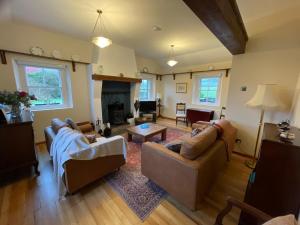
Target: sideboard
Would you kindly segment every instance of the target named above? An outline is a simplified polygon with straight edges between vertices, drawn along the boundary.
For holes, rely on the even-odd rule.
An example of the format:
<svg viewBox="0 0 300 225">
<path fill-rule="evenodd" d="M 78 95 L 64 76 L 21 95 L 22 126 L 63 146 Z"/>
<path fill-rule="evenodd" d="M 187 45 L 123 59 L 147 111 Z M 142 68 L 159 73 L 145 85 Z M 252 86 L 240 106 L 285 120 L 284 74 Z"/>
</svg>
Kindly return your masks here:
<svg viewBox="0 0 300 225">
<path fill-rule="evenodd" d="M 192 124 L 198 121 L 208 121 L 208 122 L 213 119 L 214 113 L 214 111 L 213 110 L 209 110 L 193 108 L 188 108 L 186 114 L 188 123 Z"/>
<path fill-rule="evenodd" d="M 8 173 L 25 167 L 34 166 L 36 174 L 39 175 L 38 166 L 38 162 L 35 148 L 33 128 L 32 126 L 33 120 L 23 120 L 17 122 L 11 121 L 0 125 L 0 177 Z"/>
</svg>

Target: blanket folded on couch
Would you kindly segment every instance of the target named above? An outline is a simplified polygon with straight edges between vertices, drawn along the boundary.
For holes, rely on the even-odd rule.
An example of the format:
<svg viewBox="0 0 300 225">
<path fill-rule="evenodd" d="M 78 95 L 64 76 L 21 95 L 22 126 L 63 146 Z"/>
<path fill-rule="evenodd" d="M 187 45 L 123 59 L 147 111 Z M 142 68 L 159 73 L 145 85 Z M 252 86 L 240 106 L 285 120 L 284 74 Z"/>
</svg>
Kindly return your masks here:
<svg viewBox="0 0 300 225">
<path fill-rule="evenodd" d="M 64 170 L 64 164 L 69 160 L 91 160 L 100 157 L 115 155 L 124 155 L 124 158 L 126 158 L 126 147 L 124 137 L 120 136 L 116 136 L 109 138 L 97 138 L 97 142 L 89 145 L 89 142 L 83 134 L 77 131 L 71 129 L 67 127 L 64 127 L 59 130 L 52 143 L 50 151 L 50 155 L 53 160 L 54 173 L 58 184 L 59 192 L 60 196 L 64 195 L 66 191 L 65 186 L 63 182 Z"/>
</svg>

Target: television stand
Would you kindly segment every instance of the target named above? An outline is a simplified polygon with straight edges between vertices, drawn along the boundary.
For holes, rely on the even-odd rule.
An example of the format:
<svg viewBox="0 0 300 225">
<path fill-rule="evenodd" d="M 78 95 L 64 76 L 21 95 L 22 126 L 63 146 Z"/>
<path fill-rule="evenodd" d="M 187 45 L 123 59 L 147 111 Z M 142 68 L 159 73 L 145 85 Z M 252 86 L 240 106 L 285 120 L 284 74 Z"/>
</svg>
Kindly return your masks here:
<svg viewBox="0 0 300 225">
<path fill-rule="evenodd" d="M 139 112 L 139 117 L 142 118 L 146 117 L 148 122 L 152 122 L 155 123 L 156 121 L 157 114 L 156 111 L 141 111 L 143 112 Z M 149 118 L 145 116 L 147 114 L 151 114 L 152 116 L 152 118 Z"/>
</svg>

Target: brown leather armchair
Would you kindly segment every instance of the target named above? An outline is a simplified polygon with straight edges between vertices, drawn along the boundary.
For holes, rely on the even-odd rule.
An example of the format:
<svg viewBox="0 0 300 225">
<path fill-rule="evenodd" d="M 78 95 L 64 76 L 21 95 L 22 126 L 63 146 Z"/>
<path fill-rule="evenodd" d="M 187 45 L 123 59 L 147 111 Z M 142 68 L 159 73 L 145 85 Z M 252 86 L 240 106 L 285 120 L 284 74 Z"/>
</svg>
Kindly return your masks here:
<svg viewBox="0 0 300 225">
<path fill-rule="evenodd" d="M 65 184 L 68 193 L 71 194 L 77 191 L 81 188 L 106 175 L 118 169 L 125 164 L 125 159 L 123 155 L 114 155 L 110 156 L 99 157 L 91 160 L 75 160 L 71 159 L 64 164 L 65 172 L 63 181 Z M 69 125 L 62 121 L 58 119 L 53 119 L 51 126 L 45 128 L 44 132 L 45 134 L 46 144 L 49 152 L 51 144 L 54 139 L 59 128 Z M 85 134 L 94 134 L 99 136 L 95 131 L 93 125 L 89 122 L 82 122 L 76 124 L 78 130 Z"/>
</svg>

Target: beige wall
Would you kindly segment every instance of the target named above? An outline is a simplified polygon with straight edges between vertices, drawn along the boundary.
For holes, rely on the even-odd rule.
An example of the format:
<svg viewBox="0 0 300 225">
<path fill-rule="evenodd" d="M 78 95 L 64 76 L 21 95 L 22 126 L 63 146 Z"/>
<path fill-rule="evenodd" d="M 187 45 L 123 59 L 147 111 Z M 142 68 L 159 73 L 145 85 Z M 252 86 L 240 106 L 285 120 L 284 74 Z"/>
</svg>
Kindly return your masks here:
<svg viewBox="0 0 300 225">
<path fill-rule="evenodd" d="M 91 51 L 91 44 L 87 42 L 76 39 L 63 35 L 47 31 L 24 24 L 8 23 L 0 23 L 0 29 L 6 32 L 1 32 L 0 39 L 0 48 L 24 52 L 29 52 L 29 48 L 33 46 L 38 46 L 44 48 L 46 56 L 50 56 L 52 51 L 55 49 L 59 50 L 65 58 L 70 58 L 72 54 L 80 55 L 82 61 L 90 61 Z M 76 64 L 76 73 L 70 70 L 70 74 L 72 86 L 73 108 L 69 109 L 49 110 L 35 112 L 34 127 L 36 143 L 44 140 L 43 129 L 50 124 L 50 122 L 53 117 L 57 117 L 63 119 L 67 117 L 71 117 L 76 121 L 83 121 L 90 120 L 90 113 L 88 89 L 87 66 L 82 64 Z M 27 57 L 15 54 L 7 54 L 8 65 L 0 64 L 0 90 L 16 90 L 16 84 L 13 71 L 12 62 L 13 59 L 21 59 L 28 60 L 28 59 L 40 62 L 56 62 L 52 60 L 44 60 L 34 57 Z M 70 62 L 65 64 L 71 68 Z M 60 64 L 63 62 L 56 61 Z"/>
<path fill-rule="evenodd" d="M 300 42 L 299 21 L 292 21 L 269 29 L 263 32 L 258 33 L 251 37 L 248 44 L 246 54 L 233 56 L 232 72 L 228 98 L 227 111 L 228 118 L 230 118 L 238 129 L 238 136 L 242 141 L 241 146 L 237 150 L 241 151 L 247 154 L 253 154 L 257 132 L 259 117 L 259 110 L 246 107 L 245 104 L 254 94 L 258 84 L 269 83 L 279 84 L 281 92 L 281 96 L 289 107 L 294 94 L 300 67 Z M 272 122 L 278 122 L 282 120 L 292 119 L 288 109 L 281 112 L 267 112 L 265 115 L 265 121 Z M 241 92 L 240 90 L 241 86 L 247 86 L 247 92 Z M 256 21 L 257 24 L 264 21 Z"/>
<path fill-rule="evenodd" d="M 176 79 L 174 81 L 172 75 L 168 75 L 164 76 L 160 85 L 160 89 L 162 93 L 163 97 L 163 102 L 162 115 L 171 118 L 175 118 L 176 113 L 175 111 L 176 107 L 176 103 L 183 102 L 187 104 L 187 107 L 190 107 L 202 109 L 211 109 L 215 111 L 215 118 L 219 118 L 220 111 L 222 106 L 226 106 L 228 90 L 230 78 L 230 71 L 229 76 L 222 79 L 222 89 L 220 95 L 220 106 L 210 106 L 196 105 L 192 103 L 193 89 L 193 85 L 194 79 L 190 79 L 190 74 L 184 74 L 176 75 Z M 213 69 L 230 68 L 232 63 L 230 62 L 223 62 L 204 65 L 198 65 L 186 67 L 182 67 L 174 68 L 173 71 L 176 72 L 194 71 L 203 70 L 208 70 L 209 66 L 213 66 L 215 68 Z M 187 93 L 176 93 L 176 83 L 187 83 Z M 211 74 L 215 74 L 217 73 L 208 72 L 206 73 L 200 73 L 199 75 Z M 169 70 L 165 70 L 164 73 L 169 73 Z"/>
<path fill-rule="evenodd" d="M 71 55 L 75 54 L 79 55 L 82 61 L 92 62 L 90 60 L 99 60 L 99 62 L 90 66 L 80 64 L 76 64 L 76 73 L 70 70 L 73 100 L 73 108 L 67 109 L 36 111 L 35 114 L 34 127 L 36 142 L 44 141 L 43 129 L 50 124 L 51 118 L 56 117 L 63 119 L 67 117 L 71 117 L 76 121 L 84 121 L 92 119 L 91 106 L 91 84 L 90 75 L 97 69 L 97 65 L 102 65 L 104 74 L 117 76 L 121 73 L 128 77 L 136 77 L 137 68 L 134 50 L 114 44 L 108 48 L 102 49 L 94 48 L 90 42 L 80 40 L 62 34 L 51 32 L 25 24 L 18 24 L 10 22 L 1 22 L 0 29 L 3 31 L 0 36 L 0 49 L 5 49 L 26 52 L 33 46 L 38 46 L 44 49 L 46 56 L 51 56 L 51 52 L 56 49 L 59 50 L 64 58 L 70 59 Z M 28 59 L 40 62 L 56 62 L 53 60 L 44 60 L 34 57 L 27 57 L 15 54 L 7 54 L 8 65 L 4 65 L 0 64 L 0 90 L 16 90 L 16 84 L 13 71 L 12 62 L 13 59 Z M 71 68 L 70 62 L 65 64 Z"/>
</svg>

